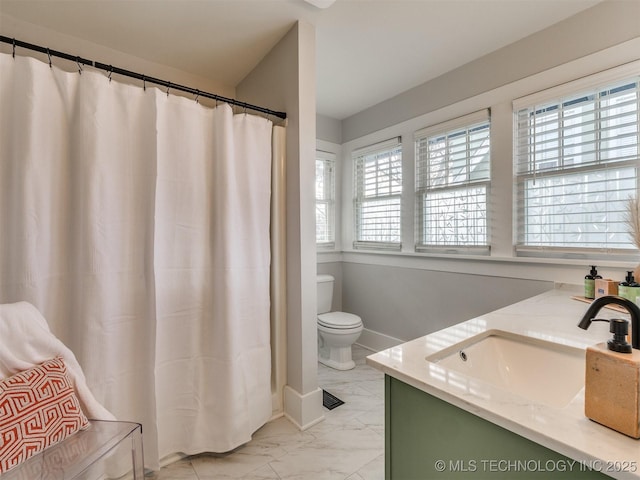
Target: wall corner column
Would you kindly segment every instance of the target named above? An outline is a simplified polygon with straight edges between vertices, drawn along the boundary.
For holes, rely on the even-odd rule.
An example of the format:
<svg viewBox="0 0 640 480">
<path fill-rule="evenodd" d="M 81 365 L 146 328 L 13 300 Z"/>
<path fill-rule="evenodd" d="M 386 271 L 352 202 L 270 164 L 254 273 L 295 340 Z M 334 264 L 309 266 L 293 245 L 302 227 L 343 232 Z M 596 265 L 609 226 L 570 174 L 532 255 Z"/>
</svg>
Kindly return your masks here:
<svg viewBox="0 0 640 480">
<path fill-rule="evenodd" d="M 243 100 L 287 112 L 286 156 L 286 242 L 287 300 L 286 385 L 282 394 L 284 398 L 284 414 L 301 429 L 307 428 L 323 419 L 322 390 L 318 387 L 317 372 L 317 323 L 315 219 L 315 201 L 316 81 L 315 28 L 310 23 L 298 22 L 237 87 L 237 96 Z"/>
</svg>

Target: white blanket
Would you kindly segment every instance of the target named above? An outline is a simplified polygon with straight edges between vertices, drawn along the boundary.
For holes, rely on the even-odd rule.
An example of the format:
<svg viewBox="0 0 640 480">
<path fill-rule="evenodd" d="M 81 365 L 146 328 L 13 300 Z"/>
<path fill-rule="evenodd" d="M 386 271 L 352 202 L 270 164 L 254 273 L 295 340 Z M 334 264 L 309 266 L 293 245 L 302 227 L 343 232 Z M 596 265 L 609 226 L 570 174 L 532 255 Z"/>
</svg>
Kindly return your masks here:
<svg viewBox="0 0 640 480">
<path fill-rule="evenodd" d="M 20 371 L 25 370 L 57 356 L 61 356 L 66 364 L 69 378 L 72 383 L 84 413 L 89 419 L 110 420 L 115 420 L 114 416 L 97 401 L 89 389 L 83 372 L 73 352 L 62 343 L 50 330 L 46 320 L 34 306 L 27 302 L 19 302 L 10 304 L 0 304 L 0 379 L 8 377 Z"/>
</svg>

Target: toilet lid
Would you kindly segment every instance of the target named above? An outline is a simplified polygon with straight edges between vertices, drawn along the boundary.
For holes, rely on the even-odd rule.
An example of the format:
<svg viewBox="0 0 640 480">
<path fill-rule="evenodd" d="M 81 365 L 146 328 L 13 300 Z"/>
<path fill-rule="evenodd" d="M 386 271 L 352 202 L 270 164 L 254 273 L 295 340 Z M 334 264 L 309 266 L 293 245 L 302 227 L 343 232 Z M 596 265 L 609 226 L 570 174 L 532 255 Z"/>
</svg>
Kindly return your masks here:
<svg viewBox="0 0 640 480">
<path fill-rule="evenodd" d="M 318 324 L 319 324 L 328 328 L 342 328 L 342 329 L 358 327 L 363 324 L 360 317 L 356 315 L 344 312 L 329 312 L 318 316 Z"/>
</svg>

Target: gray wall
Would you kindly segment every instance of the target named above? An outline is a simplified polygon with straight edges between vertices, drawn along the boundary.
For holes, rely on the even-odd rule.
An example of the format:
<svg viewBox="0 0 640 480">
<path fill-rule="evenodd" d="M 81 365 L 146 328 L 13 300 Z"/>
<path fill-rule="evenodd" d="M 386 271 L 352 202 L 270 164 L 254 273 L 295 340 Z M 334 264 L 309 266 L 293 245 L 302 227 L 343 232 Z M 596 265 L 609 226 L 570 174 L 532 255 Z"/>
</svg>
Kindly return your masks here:
<svg viewBox="0 0 640 480">
<path fill-rule="evenodd" d="M 410 340 L 481 315 L 543 292 L 553 288 L 553 282 L 433 271 L 418 269 L 350 263 L 344 262 L 342 266 L 342 310 L 362 317 L 365 328 L 403 340 Z"/>
<path fill-rule="evenodd" d="M 336 144 L 342 144 L 342 122 L 333 118 L 317 114 L 316 117 L 316 139 L 329 142 Z"/>
<path fill-rule="evenodd" d="M 635 38 L 640 35 L 640 0 L 608 0 L 539 32 L 487 55 L 350 117 L 342 120 L 342 140 L 346 142 L 461 100 L 501 86 Z"/>
</svg>

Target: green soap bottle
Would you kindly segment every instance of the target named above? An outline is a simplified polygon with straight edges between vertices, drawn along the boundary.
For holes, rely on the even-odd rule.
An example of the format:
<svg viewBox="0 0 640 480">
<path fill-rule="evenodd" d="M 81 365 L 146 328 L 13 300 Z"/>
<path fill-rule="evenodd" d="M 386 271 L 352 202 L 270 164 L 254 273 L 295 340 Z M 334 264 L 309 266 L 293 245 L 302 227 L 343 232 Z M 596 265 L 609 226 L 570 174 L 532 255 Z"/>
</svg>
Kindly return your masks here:
<svg viewBox="0 0 640 480">
<path fill-rule="evenodd" d="M 628 299 L 628 293 L 627 291 L 629 286 L 629 282 L 632 278 L 632 272 L 628 271 L 625 280 L 619 283 L 618 288 L 618 295 L 621 297 Z"/>
<path fill-rule="evenodd" d="M 619 284 L 619 296 L 623 297 L 635 303 L 637 296 L 640 296 L 640 285 L 635 280 L 633 275 L 633 271 L 628 271 L 625 280 Z"/>
<path fill-rule="evenodd" d="M 628 295 L 628 299 L 632 302 L 637 304 L 636 298 L 640 297 L 640 283 L 636 282 L 633 278 L 633 275 L 632 277 L 632 282 L 627 288 Z"/>
<path fill-rule="evenodd" d="M 590 299 L 595 299 L 595 280 L 603 278 L 597 273 L 596 266 L 592 266 L 590 273 L 585 276 L 584 285 L 584 294 L 585 298 Z"/>
</svg>

